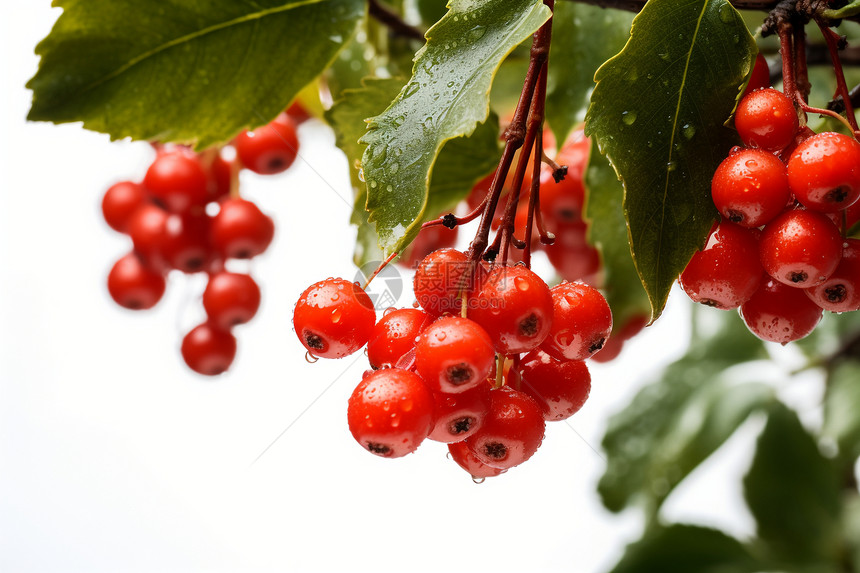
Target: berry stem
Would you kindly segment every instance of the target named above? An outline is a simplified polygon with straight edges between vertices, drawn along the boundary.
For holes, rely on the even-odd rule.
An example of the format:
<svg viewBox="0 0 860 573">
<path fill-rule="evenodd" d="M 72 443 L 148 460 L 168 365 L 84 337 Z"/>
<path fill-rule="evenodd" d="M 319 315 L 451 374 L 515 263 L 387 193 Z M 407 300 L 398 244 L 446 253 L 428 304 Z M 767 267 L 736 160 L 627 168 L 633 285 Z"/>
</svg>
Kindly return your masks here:
<svg viewBox="0 0 860 573">
<path fill-rule="evenodd" d="M 395 251 L 388 255 L 373 272 L 368 278 L 362 287 L 362 290 L 366 290 L 371 283 L 374 278 L 387 266 L 399 253 Z"/>
<path fill-rule="evenodd" d="M 839 55 L 839 44 L 841 39 L 839 35 L 822 23 L 820 19 L 816 18 L 815 20 L 825 39 L 831 59 L 837 82 L 837 92 L 841 96 L 844 103 L 847 118 L 854 132 L 855 138 L 857 137 L 858 126 L 855 115 L 849 91 L 846 82 L 843 69 Z"/>
<path fill-rule="evenodd" d="M 538 80 L 544 65 L 548 59 L 552 25 L 552 17 L 534 33 L 529 64 L 520 97 L 511 122 L 505 133 L 505 147 L 491 185 L 481 218 L 478 230 L 468 252 L 472 261 L 477 262 L 483 256 L 493 260 L 497 252 L 485 252 L 489 243 L 489 235 L 493 218 L 504 183 L 516 152 L 523 145 L 526 134 L 526 122 L 528 113 Z M 554 6 L 554 0 L 544 0 L 544 4 L 552 10 Z"/>
</svg>

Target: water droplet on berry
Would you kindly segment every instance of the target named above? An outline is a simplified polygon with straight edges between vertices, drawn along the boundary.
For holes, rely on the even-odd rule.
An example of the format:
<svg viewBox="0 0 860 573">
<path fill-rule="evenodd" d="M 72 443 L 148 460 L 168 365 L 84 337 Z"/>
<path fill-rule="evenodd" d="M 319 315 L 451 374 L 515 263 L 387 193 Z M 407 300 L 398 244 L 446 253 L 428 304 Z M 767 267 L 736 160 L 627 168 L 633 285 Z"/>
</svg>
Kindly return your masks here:
<svg viewBox="0 0 860 573">
<path fill-rule="evenodd" d="M 435 333 L 435 338 L 439 341 L 443 341 L 447 338 L 447 334 L 443 331 L 442 331 Z"/>
<path fill-rule="evenodd" d="M 517 277 L 514 279 L 514 283 L 517 289 L 524 292 L 529 290 L 529 284 L 528 280 L 523 277 Z"/>
<path fill-rule="evenodd" d="M 305 355 L 305 359 L 307 362 L 312 364 L 318 362 L 319 358 L 311 353 L 310 351 L 307 351 Z"/>
<path fill-rule="evenodd" d="M 341 321 L 342 315 L 340 309 L 334 309 L 331 314 L 331 319 L 332 323 L 337 323 Z"/>
<path fill-rule="evenodd" d="M 486 478 L 484 477 L 480 477 L 480 478 L 473 476 L 472 475 L 472 479 L 473 483 L 480 485 L 486 481 Z"/>
</svg>

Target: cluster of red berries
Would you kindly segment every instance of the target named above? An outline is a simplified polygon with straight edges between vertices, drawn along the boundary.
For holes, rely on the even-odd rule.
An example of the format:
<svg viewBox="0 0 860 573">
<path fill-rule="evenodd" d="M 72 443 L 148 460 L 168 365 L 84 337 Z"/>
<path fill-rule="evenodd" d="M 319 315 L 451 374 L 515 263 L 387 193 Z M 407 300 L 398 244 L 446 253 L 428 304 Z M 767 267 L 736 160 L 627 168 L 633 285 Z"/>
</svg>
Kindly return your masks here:
<svg viewBox="0 0 860 573">
<path fill-rule="evenodd" d="M 227 259 L 250 259 L 264 252 L 274 237 L 274 222 L 252 202 L 238 197 L 238 173 L 243 167 L 264 175 L 285 171 L 297 156 L 296 117 L 285 113 L 266 126 L 238 135 L 232 143 L 237 158 L 228 161 L 218 149 L 198 154 L 183 146 L 156 146 L 157 154 L 141 182 L 124 181 L 109 187 L 102 201 L 103 216 L 111 228 L 130 237 L 134 249 L 115 263 L 108 276 L 108 289 L 111 296 L 121 307 L 134 310 L 149 309 L 159 301 L 165 292 L 167 274 L 172 270 L 188 273 L 207 272 L 209 279 L 201 300 L 208 319 L 190 331 L 182 340 L 181 353 L 186 363 L 193 371 L 206 375 L 216 375 L 225 371 L 234 360 L 237 344 L 231 330 L 236 325 L 250 321 L 256 313 L 261 299 L 259 287 L 249 274 L 229 272 L 224 266 Z"/>
<path fill-rule="evenodd" d="M 328 279 L 310 286 L 299 298 L 293 315 L 296 334 L 311 356 L 340 359 L 367 345 L 368 370 L 348 401 L 348 425 L 358 444 L 381 457 L 401 457 L 416 450 L 425 439 L 448 443 L 450 456 L 476 479 L 498 475 L 530 458 L 542 443 L 546 421 L 565 420 L 581 408 L 590 392 L 590 374 L 584 361 L 603 347 L 613 327 L 609 305 L 597 290 L 583 282 L 564 282 L 552 288 L 524 265 L 486 267 L 462 252 L 445 247 L 430 254 L 417 266 L 412 287 L 420 308 L 388 309 L 378 322 L 370 298 L 358 285 L 342 279 Z"/>
<path fill-rule="evenodd" d="M 762 339 L 785 344 L 810 334 L 825 310 L 840 312 L 860 310 L 860 241 L 843 236 L 860 218 L 860 143 L 851 137 L 833 132 L 815 133 L 806 127 L 801 128 L 793 101 L 779 91 L 767 88 L 753 91 L 740 100 L 734 122 L 745 147 L 735 147 L 717 169 L 712 180 L 712 198 L 723 219 L 713 230 L 703 250 L 695 254 L 680 277 L 680 284 L 692 300 L 722 309 L 738 308 L 749 329 Z"/>
</svg>

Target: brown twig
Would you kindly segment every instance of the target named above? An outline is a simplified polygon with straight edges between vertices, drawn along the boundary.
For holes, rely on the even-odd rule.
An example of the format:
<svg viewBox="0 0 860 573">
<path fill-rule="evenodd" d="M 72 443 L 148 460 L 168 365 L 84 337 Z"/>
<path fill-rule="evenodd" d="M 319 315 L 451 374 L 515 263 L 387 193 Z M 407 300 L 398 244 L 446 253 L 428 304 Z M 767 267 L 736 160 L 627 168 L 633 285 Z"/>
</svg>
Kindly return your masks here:
<svg viewBox="0 0 860 573">
<path fill-rule="evenodd" d="M 424 42 L 424 36 L 422 32 L 404 21 L 396 12 L 384 5 L 378 0 L 368 0 L 368 9 L 369 15 L 389 28 L 393 34 L 399 36 L 417 40 Z"/>
</svg>

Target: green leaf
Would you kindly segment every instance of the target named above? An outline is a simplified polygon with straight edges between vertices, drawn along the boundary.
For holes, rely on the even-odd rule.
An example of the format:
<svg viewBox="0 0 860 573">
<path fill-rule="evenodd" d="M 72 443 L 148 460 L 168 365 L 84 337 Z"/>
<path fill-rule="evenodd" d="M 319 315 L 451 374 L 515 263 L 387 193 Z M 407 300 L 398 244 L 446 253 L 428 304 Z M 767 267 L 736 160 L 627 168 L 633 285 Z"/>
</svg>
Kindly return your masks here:
<svg viewBox="0 0 860 573">
<path fill-rule="evenodd" d="M 670 526 L 656 530 L 639 541 L 628 546 L 620 562 L 612 569 L 612 573 L 751 573 L 763 570 L 763 566 L 756 561 L 745 546 L 736 539 L 718 530 L 691 525 L 675 524 Z"/>
<path fill-rule="evenodd" d="M 598 485 L 598 490 L 606 507 L 612 511 L 620 511 L 636 500 L 644 503 L 646 511 L 653 516 L 676 485 L 720 446 L 751 413 L 772 403 L 772 391 L 759 384 L 732 385 L 721 377 L 722 371 L 738 362 L 766 357 L 763 344 L 750 334 L 734 314 L 715 311 L 718 324 L 711 335 L 701 337 L 694 341 L 686 355 L 668 367 L 657 380 L 641 389 L 625 409 L 611 417 L 603 442 L 607 457 L 607 468 Z"/>
<path fill-rule="evenodd" d="M 640 281 L 632 258 L 629 244 L 627 226 L 622 207 L 624 190 L 613 169 L 593 143 L 585 176 L 587 196 L 584 215 L 589 222 L 589 242 L 600 250 L 602 266 L 605 278 L 603 291 L 612 311 L 614 328 L 621 328 L 633 316 L 647 315 L 650 309 L 648 297 Z"/>
<path fill-rule="evenodd" d="M 571 2 L 557 2 L 553 17 L 553 32 L 548 73 L 548 87 L 546 102 L 546 118 L 560 145 L 565 141 L 574 127 L 583 122 L 591 91 L 594 86 L 594 73 L 603 63 L 622 49 L 628 38 L 633 14 L 627 11 L 608 9 Z"/>
<path fill-rule="evenodd" d="M 847 462 L 851 463 L 860 456 L 860 362 L 853 360 L 841 362 L 829 373 L 824 401 L 824 421 L 823 434 L 834 439 L 839 446 L 840 453 Z"/>
<path fill-rule="evenodd" d="M 715 169 L 738 139 L 734 132 L 723 126 L 730 116 L 756 54 L 756 46 L 741 18 L 727 0 L 650 0 L 634 20 L 631 37 L 623 51 L 599 68 L 586 121 L 586 133 L 595 137 L 625 185 L 625 215 L 628 221 L 634 260 L 652 306 L 652 319 L 658 318 L 664 308 L 671 286 L 696 250 L 702 247 L 716 214 L 710 194 L 710 180 Z"/>
<path fill-rule="evenodd" d="M 774 560 L 789 565 L 830 562 L 838 558 L 840 530 L 840 486 L 835 464 L 822 456 L 813 437 L 804 429 L 795 413 L 784 406 L 772 409 L 764 430 L 758 440 L 752 465 L 744 481 L 744 493 L 750 509 L 758 523 L 758 532 Z"/>
<path fill-rule="evenodd" d="M 517 45 L 529 37 L 550 15 L 547 6 L 536 0 L 452 0 L 448 14 L 427 32 L 427 42 L 416 56 L 412 77 L 388 109 L 370 122 L 369 131 L 361 140 L 368 145 L 364 153 L 362 164 L 368 188 L 367 209 L 371 212 L 370 220 L 375 224 L 380 245 L 386 253 L 401 250 L 425 214 L 430 177 L 439 152 L 446 141 L 473 133 L 478 123 L 486 120 L 489 110 L 488 95 L 495 71 L 506 55 Z"/>
<path fill-rule="evenodd" d="M 364 209 L 367 198 L 365 185 L 360 181 L 358 167 L 365 145 L 358 141 L 365 132 L 365 119 L 378 114 L 396 96 L 403 84 L 403 79 L 382 79 L 368 78 L 363 81 L 364 88 L 344 91 L 342 98 L 326 114 L 326 118 L 335 130 L 337 145 L 346 153 L 350 166 L 350 174 L 355 193 L 355 202 L 351 222 L 359 227 L 355 256 L 355 263 L 360 266 L 370 261 L 381 261 L 383 256 L 377 245 L 375 229 L 368 221 L 368 212 Z M 492 113 L 490 119 L 479 126 L 470 137 L 450 140 L 444 146 L 435 165 L 428 195 L 426 215 L 422 221 L 452 210 L 469 192 L 476 181 L 491 171 L 497 162 L 499 154 L 498 131 L 498 118 Z M 412 240 L 420 227 L 415 226 L 413 233 L 403 240 L 404 246 Z"/>
<path fill-rule="evenodd" d="M 50 34 L 35 49 L 41 60 L 38 72 L 27 85 L 35 93 L 28 119 L 58 123 L 82 121 L 86 128 L 110 134 L 113 140 L 127 137 L 194 144 L 200 148 L 226 141 L 244 128 L 262 125 L 284 110 L 297 93 L 325 69 L 352 34 L 365 9 L 363 0 L 257 0 L 248 3 L 229 0 L 186 0 L 182 2 L 152 2 L 129 0 L 55 0 L 53 5 L 65 8 Z"/>
</svg>

